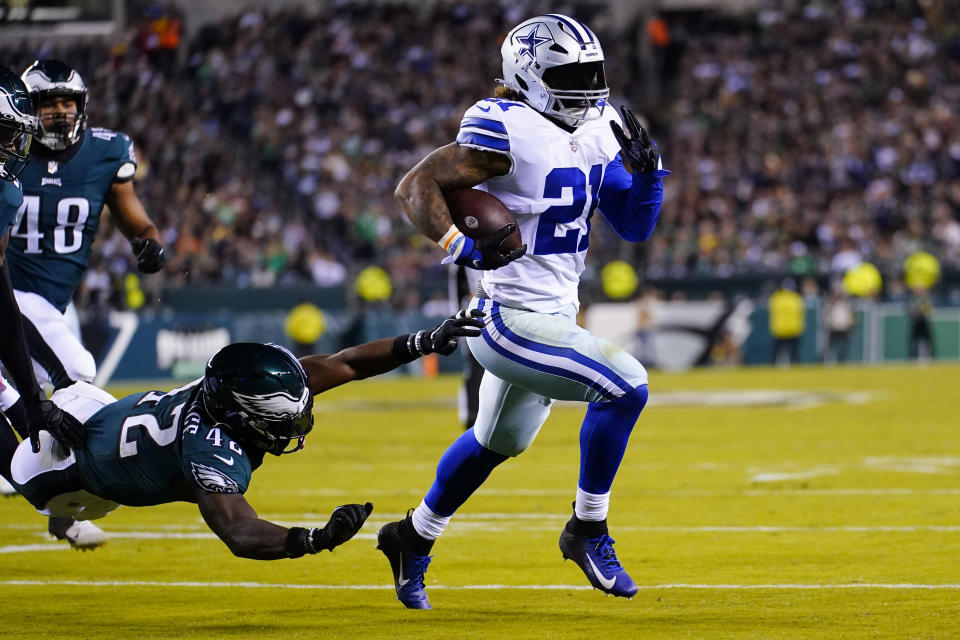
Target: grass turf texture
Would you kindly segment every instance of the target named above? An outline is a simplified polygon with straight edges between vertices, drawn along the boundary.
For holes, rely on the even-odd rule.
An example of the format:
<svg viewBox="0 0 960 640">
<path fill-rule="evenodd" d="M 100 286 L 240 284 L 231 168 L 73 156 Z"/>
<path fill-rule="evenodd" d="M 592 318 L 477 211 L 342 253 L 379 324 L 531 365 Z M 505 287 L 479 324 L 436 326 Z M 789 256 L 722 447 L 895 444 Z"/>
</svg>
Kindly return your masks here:
<svg viewBox="0 0 960 640">
<path fill-rule="evenodd" d="M 247 497 L 263 517 L 287 524 L 322 524 L 335 505 L 370 499 L 376 508 L 360 535 L 336 551 L 292 561 L 259 562 L 237 559 L 206 528 L 193 504 L 121 509 L 97 524 L 115 536 L 106 547 L 89 553 L 72 552 L 45 536 L 45 523 L 20 497 L 0 501 L 0 631 L 7 638 L 510 638 L 663 637 L 690 638 L 955 638 L 960 616 L 960 446 L 954 402 L 960 367 L 925 367 L 706 370 L 683 374 L 652 374 L 651 403 L 640 419 L 613 491 L 610 525 L 620 558 L 642 589 L 632 601 L 608 598 L 590 589 L 574 563 L 562 562 L 556 541 L 570 510 L 578 473 L 578 429 L 584 407 L 558 404 L 531 450 L 501 466 L 454 520 L 437 546 L 427 581 L 433 612 L 408 612 L 394 598 L 387 561 L 374 549 L 376 528 L 416 505 L 431 482 L 436 460 L 459 431 L 453 404 L 457 380 L 380 379 L 346 386 L 317 398 L 317 425 L 302 453 L 270 460 L 255 475 Z M 692 396 L 725 405 L 706 407 L 688 403 Z M 758 406 L 756 390 L 782 390 L 790 393 L 761 395 Z"/>
</svg>

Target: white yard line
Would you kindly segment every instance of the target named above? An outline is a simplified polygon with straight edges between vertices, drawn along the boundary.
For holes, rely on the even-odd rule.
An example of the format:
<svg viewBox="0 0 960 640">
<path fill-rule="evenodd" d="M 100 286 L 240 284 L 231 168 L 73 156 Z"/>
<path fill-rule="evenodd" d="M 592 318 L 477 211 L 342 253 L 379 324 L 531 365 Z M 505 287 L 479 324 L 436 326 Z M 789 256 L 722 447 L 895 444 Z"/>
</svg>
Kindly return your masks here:
<svg viewBox="0 0 960 640">
<path fill-rule="evenodd" d="M 138 580 L 0 580 L 1 586 L 73 586 L 86 588 L 95 587 L 131 587 L 256 589 L 385 591 L 394 589 L 389 585 L 349 585 L 243 582 L 158 581 Z M 960 583 L 927 584 L 909 583 L 865 583 L 811 584 L 795 583 L 773 584 L 720 584 L 669 583 L 652 585 L 638 585 L 638 589 L 647 591 L 672 589 L 705 590 L 828 590 L 832 589 L 883 590 L 960 590 Z M 475 585 L 428 585 L 429 590 L 566 590 L 585 591 L 593 588 L 587 585 L 530 585 L 479 584 Z"/>
<path fill-rule="evenodd" d="M 620 532 L 661 534 L 690 534 L 713 533 L 738 534 L 791 533 L 814 534 L 859 533 L 960 533 L 960 525 L 938 524 L 911 525 L 709 525 L 697 526 L 675 525 L 645 526 L 618 525 L 614 530 Z M 490 513 L 486 514 L 472 514 L 452 523 L 449 533 L 460 534 L 481 529 L 488 531 L 543 531 L 557 529 L 557 522 L 538 522 L 562 519 L 552 514 L 524 514 L 521 518 L 510 514 Z M 107 529 L 108 538 L 114 540 L 217 540 L 217 536 L 208 530 L 198 530 L 196 526 L 185 525 L 178 531 L 166 526 L 163 530 L 139 529 Z M 63 543 L 0 546 L 0 554 L 66 550 L 71 547 Z M 318 524 L 322 518 L 314 518 L 309 514 L 286 514 L 285 518 L 270 518 L 281 526 L 302 526 L 306 524 Z M 354 536 L 358 540 L 376 540 L 375 530 L 391 516 L 383 516 L 367 523 L 368 530 Z M 20 524 L 4 524 L 0 526 L 7 529 L 28 530 L 36 528 Z M 46 531 L 35 531 L 37 537 L 47 537 Z"/>
<path fill-rule="evenodd" d="M 676 498 L 745 497 L 816 496 L 912 496 L 942 495 L 947 496 L 960 495 L 960 488 L 904 488 L 900 487 L 882 488 L 854 488 L 813 488 L 805 489 L 779 488 L 749 489 L 723 491 L 692 489 L 659 490 L 651 489 L 640 494 L 640 498 L 651 498 L 672 497 Z M 532 497 L 572 497 L 575 493 L 575 488 L 566 487 L 554 489 L 480 489 L 475 493 L 479 496 Z M 271 492 L 271 495 L 292 495 L 306 497 L 356 497 L 358 489 L 303 489 L 285 490 L 281 488 Z M 361 492 L 367 497 L 412 495 L 419 497 L 424 493 L 424 488 L 412 488 L 408 489 L 365 489 Z"/>
<path fill-rule="evenodd" d="M 15 545 L 0 546 L 0 554 L 53 551 L 61 551 L 70 550 L 69 544 L 65 543 L 52 543 L 49 544 Z"/>
</svg>

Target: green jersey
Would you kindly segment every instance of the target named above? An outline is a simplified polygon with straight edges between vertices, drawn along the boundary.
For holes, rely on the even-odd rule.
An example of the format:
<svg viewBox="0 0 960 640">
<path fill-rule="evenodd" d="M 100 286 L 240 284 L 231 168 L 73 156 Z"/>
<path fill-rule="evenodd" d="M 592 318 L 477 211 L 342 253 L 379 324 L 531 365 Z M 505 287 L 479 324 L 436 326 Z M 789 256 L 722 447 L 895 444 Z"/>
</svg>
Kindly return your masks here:
<svg viewBox="0 0 960 640">
<path fill-rule="evenodd" d="M 10 275 L 14 289 L 39 294 L 60 310 L 64 312 L 86 271 L 107 193 L 115 183 L 131 180 L 137 163 L 132 141 L 125 134 L 101 128 L 85 130 L 81 141 L 62 152 L 50 152 L 39 145 L 31 152 L 31 160 L 21 175 L 23 190 L 19 224 L 12 232 L 7 254 Z"/>
<path fill-rule="evenodd" d="M 85 487 L 101 497 L 129 506 L 145 506 L 185 500 L 194 501 L 197 488 L 212 492 L 243 493 L 248 487 L 252 472 L 262 463 L 263 453 L 254 449 L 249 453 L 218 424 L 211 419 L 201 405 L 199 380 L 169 392 L 151 391 L 128 396 L 104 407 L 85 422 L 87 444 L 75 452 L 80 476 Z"/>
</svg>

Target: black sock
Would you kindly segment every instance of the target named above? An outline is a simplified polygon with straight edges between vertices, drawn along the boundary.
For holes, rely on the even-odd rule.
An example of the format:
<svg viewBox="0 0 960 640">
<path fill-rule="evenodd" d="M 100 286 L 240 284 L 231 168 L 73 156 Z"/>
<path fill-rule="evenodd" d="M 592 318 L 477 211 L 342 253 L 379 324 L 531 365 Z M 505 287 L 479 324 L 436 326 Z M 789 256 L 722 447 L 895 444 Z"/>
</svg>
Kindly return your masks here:
<svg viewBox="0 0 960 640">
<path fill-rule="evenodd" d="M 587 521 L 581 520 L 574 514 L 567 524 L 566 529 L 571 533 L 578 536 L 585 536 L 589 538 L 599 537 L 608 533 L 607 523 L 606 519 L 599 521 Z"/>
<path fill-rule="evenodd" d="M 412 524 L 412 517 L 407 517 L 399 524 L 399 533 L 405 544 L 409 548 L 413 550 L 415 554 L 425 556 L 429 554 L 435 541 L 424 538 L 417 533 Z"/>
</svg>

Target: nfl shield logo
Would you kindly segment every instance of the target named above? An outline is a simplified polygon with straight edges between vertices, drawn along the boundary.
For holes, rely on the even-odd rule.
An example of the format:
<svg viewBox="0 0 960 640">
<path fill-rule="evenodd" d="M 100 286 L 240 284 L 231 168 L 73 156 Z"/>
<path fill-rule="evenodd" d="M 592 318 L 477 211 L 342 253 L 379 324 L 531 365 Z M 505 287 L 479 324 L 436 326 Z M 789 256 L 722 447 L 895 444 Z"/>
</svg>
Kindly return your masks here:
<svg viewBox="0 0 960 640">
<path fill-rule="evenodd" d="M 571 151 L 575 152 L 578 150 L 578 146 L 577 142 L 573 139 L 571 138 L 569 141 L 569 146 L 570 144 Z"/>
<path fill-rule="evenodd" d="M 56 173 L 59 167 L 59 163 L 56 161 L 49 161 L 47 164 L 47 173 L 51 174 Z"/>
</svg>

